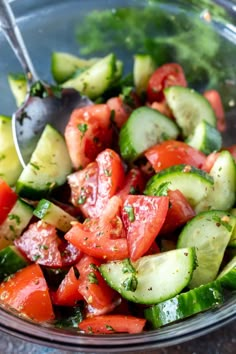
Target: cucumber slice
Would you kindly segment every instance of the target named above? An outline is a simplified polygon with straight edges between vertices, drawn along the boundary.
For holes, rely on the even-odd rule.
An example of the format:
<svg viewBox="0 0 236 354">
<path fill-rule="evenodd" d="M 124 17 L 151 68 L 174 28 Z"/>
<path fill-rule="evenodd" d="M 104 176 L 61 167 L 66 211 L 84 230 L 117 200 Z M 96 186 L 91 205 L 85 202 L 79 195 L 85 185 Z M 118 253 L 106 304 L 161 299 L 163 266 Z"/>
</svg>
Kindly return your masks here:
<svg viewBox="0 0 236 354">
<path fill-rule="evenodd" d="M 228 151 L 225 150 L 220 153 L 209 174 L 213 178 L 214 182 L 213 186 L 208 191 L 206 198 L 197 206 L 196 210 L 198 211 L 219 209 L 220 210 L 228 210 L 233 207 L 235 202 L 236 190 L 236 171 L 235 164 L 234 160 L 232 156 Z"/>
<path fill-rule="evenodd" d="M 196 127 L 200 121 L 204 120 L 216 128 L 216 119 L 214 111 L 207 99 L 204 96 L 189 88 L 178 86 L 173 86 L 165 89 L 165 96 L 168 104 L 171 109 L 176 120 L 178 125 L 182 130 L 183 135 L 185 138 L 192 135 Z"/>
<path fill-rule="evenodd" d="M 208 174 L 201 170 L 191 166 L 187 165 L 176 165 L 161 171 L 157 174 L 152 177 L 148 182 L 145 189 L 144 194 L 149 195 L 158 195 L 164 185 L 167 185 L 169 189 L 173 190 L 177 189 L 181 191 L 188 201 L 193 208 L 200 203 L 201 200 L 205 198 L 209 190 L 213 184 L 213 180 Z"/>
<path fill-rule="evenodd" d="M 33 210 L 32 206 L 31 206 L 19 198 L 11 210 L 6 219 L 0 226 L 0 249 L 2 249 L 8 246 L 9 245 L 13 244 L 13 241 L 20 236 L 22 232 L 31 220 L 33 214 Z"/>
<path fill-rule="evenodd" d="M 26 98 L 27 92 L 27 82 L 26 78 L 24 74 L 14 74 L 12 73 L 8 75 L 8 82 L 11 90 L 16 102 L 16 106 L 19 107 L 23 104 Z"/>
<path fill-rule="evenodd" d="M 88 68 L 94 64 L 100 59 L 96 58 L 88 59 L 83 59 L 77 56 L 68 53 L 62 52 L 53 52 L 51 58 L 51 72 L 53 77 L 56 82 L 60 84 L 71 78 L 73 74 L 75 74 L 78 69 L 83 69 Z"/>
<path fill-rule="evenodd" d="M 28 262 L 24 256 L 18 251 L 16 247 L 12 245 L 5 248 L 0 251 L 0 281 L 1 281 L 8 276 L 23 268 L 28 265 Z"/>
<path fill-rule="evenodd" d="M 61 134 L 50 125 L 47 124 L 41 136 L 29 162 L 22 172 L 16 184 L 16 191 L 21 197 L 28 198 L 32 200 L 38 200 L 48 194 L 52 189 L 65 183 L 67 175 L 71 172 L 72 166 L 64 138 Z"/>
<path fill-rule="evenodd" d="M 12 123 L 10 118 L 5 116 L 0 115 L 0 177 L 7 182 L 10 186 L 14 186 L 18 178 L 22 171 L 22 166 L 17 155 L 13 139 L 12 130 Z"/>
<path fill-rule="evenodd" d="M 70 87 L 75 89 L 79 91 L 83 94 L 93 99 L 94 99 L 102 95 L 109 87 L 114 81 L 116 73 L 116 58 L 114 54 L 110 54 L 103 58 L 98 61 L 93 65 L 76 77 L 68 80 L 61 85 L 64 87 Z"/>
<path fill-rule="evenodd" d="M 186 142 L 191 146 L 197 149 L 207 155 L 215 151 L 217 151 L 221 149 L 222 145 L 222 137 L 219 131 L 214 127 L 207 122 L 203 120 L 198 123 L 193 132 L 192 136 L 189 137 Z"/>
<path fill-rule="evenodd" d="M 157 111 L 148 107 L 142 107 L 133 111 L 130 116 L 126 123 L 122 127 L 120 133 L 119 141 L 120 151 L 123 158 L 128 161 L 132 161 L 138 158 L 145 150 L 154 145 L 168 139 L 176 139 L 179 133 L 177 125 L 171 120 Z"/>
<path fill-rule="evenodd" d="M 189 247 L 195 247 L 198 261 L 198 267 L 194 270 L 192 279 L 189 285 L 190 289 L 212 281 L 216 279 L 224 254 L 225 250 L 229 242 L 233 229 L 236 224 L 236 218 L 229 213 L 214 210 L 200 213 L 189 222 L 186 225 L 182 230 L 179 236 L 177 244 L 178 249 Z"/>
<path fill-rule="evenodd" d="M 150 324 L 153 329 L 156 329 L 169 324 L 185 318 L 189 317 L 193 315 L 216 307 L 223 303 L 223 293 L 221 287 L 219 283 L 215 281 L 210 283 L 191 290 L 187 292 L 180 294 L 173 298 L 165 301 L 161 303 L 155 305 L 145 310 L 144 313 L 145 317 Z"/>
<path fill-rule="evenodd" d="M 236 226 L 235 226 L 232 233 L 228 246 L 234 248 L 236 248 Z M 235 208 L 230 211 L 230 212 L 232 215 L 236 217 L 236 208 Z"/>
<path fill-rule="evenodd" d="M 134 57 L 134 61 L 133 72 L 134 82 L 136 90 L 136 92 L 140 95 L 145 92 L 147 88 L 148 82 L 152 74 L 155 70 L 156 66 L 155 62 L 151 56 L 147 54 L 136 54 Z"/>
<path fill-rule="evenodd" d="M 71 227 L 71 222 L 76 221 L 78 220 L 72 216 L 68 213 L 66 212 L 58 206 L 48 200 L 44 199 L 43 199 L 41 200 L 40 200 L 37 206 L 33 212 L 34 215 L 45 222 L 54 226 L 58 229 L 64 232 L 67 232 Z"/>
<path fill-rule="evenodd" d="M 232 289 L 236 289 L 236 256 L 234 256 L 234 257 L 223 269 L 220 273 L 217 278 L 224 287 Z"/>
<path fill-rule="evenodd" d="M 122 295 L 126 299 L 133 302 L 143 304 L 154 304 L 172 297 L 181 292 L 188 284 L 191 278 L 196 263 L 195 254 L 195 250 L 192 248 L 185 248 L 187 249 L 174 250 L 153 255 L 142 257 L 133 263 L 127 259 L 123 261 L 117 261 L 109 262 L 100 266 L 100 272 L 108 284 Z M 130 284 L 134 288 L 130 288 Z"/>
</svg>

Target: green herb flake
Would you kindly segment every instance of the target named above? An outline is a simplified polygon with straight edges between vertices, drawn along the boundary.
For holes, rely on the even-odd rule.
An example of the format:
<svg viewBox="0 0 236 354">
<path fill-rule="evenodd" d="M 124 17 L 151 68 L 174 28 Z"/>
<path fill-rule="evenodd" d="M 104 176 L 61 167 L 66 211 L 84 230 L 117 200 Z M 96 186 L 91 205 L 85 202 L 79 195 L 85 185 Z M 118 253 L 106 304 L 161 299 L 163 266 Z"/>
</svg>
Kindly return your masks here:
<svg viewBox="0 0 236 354">
<path fill-rule="evenodd" d="M 140 193 L 139 188 L 137 187 L 131 186 L 129 192 L 129 194 L 135 195 Z"/>
<path fill-rule="evenodd" d="M 110 170 L 108 169 L 104 169 L 104 172 L 105 176 L 110 177 L 112 175 Z"/>
<path fill-rule="evenodd" d="M 128 218 L 130 222 L 134 222 L 135 220 L 135 215 L 133 207 L 130 205 L 126 205 L 124 208 L 124 209 L 128 215 Z"/>
<path fill-rule="evenodd" d="M 109 331 L 115 332 L 115 331 L 112 326 L 111 326 L 107 324 L 106 323 L 105 328 Z"/>
<path fill-rule="evenodd" d="M 78 204 L 81 205 L 85 203 L 87 198 L 85 191 L 85 190 L 82 186 L 80 195 L 78 199 Z"/>
<path fill-rule="evenodd" d="M 79 123 L 81 124 L 77 124 L 79 125 L 77 126 L 79 130 L 82 134 L 82 138 L 86 132 L 88 129 L 88 128 L 87 124 L 83 123 Z"/>
<path fill-rule="evenodd" d="M 90 272 L 88 275 L 88 279 L 91 284 L 98 284 L 98 280 L 94 272 Z"/>
<path fill-rule="evenodd" d="M 42 257 L 38 254 L 37 254 L 33 256 L 33 261 L 35 262 Z"/>
<path fill-rule="evenodd" d="M 132 292 L 136 291 L 138 283 L 137 277 L 133 274 L 131 276 L 127 278 L 123 281 L 122 285 L 126 291 L 130 291 Z"/>
<path fill-rule="evenodd" d="M 8 217 L 9 220 L 15 220 L 16 224 L 19 225 L 21 221 L 20 217 L 18 216 L 20 215 L 13 214 L 9 214 Z"/>
</svg>

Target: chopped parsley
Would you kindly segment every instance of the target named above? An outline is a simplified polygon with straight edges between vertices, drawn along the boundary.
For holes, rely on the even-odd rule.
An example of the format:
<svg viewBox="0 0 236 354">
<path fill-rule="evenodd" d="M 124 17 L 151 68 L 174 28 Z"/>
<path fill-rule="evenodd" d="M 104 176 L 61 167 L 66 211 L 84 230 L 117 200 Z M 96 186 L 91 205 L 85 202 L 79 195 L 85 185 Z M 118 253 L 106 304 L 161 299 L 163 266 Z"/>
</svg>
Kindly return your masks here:
<svg viewBox="0 0 236 354">
<path fill-rule="evenodd" d="M 134 222 L 135 220 L 135 215 L 134 211 L 133 206 L 129 205 L 126 205 L 124 208 L 124 209 L 128 215 L 128 218 L 130 222 Z"/>
<path fill-rule="evenodd" d="M 90 272 L 88 275 L 88 279 L 91 284 L 98 284 L 98 280 L 94 272 Z"/>
</svg>

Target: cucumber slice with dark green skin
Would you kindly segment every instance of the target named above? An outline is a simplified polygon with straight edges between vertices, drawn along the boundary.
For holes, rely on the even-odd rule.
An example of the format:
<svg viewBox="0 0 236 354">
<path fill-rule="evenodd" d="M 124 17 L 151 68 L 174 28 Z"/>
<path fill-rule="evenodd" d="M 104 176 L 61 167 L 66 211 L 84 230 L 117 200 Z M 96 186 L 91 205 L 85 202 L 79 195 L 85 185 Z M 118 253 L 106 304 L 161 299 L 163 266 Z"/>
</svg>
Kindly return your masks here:
<svg viewBox="0 0 236 354">
<path fill-rule="evenodd" d="M 11 90 L 16 102 L 17 107 L 20 107 L 24 102 L 26 98 L 27 92 L 27 82 L 26 78 L 24 74 L 9 74 L 8 77 L 8 82 Z"/>
<path fill-rule="evenodd" d="M 94 64 L 100 59 L 96 58 L 88 59 L 83 59 L 77 56 L 73 55 L 69 53 L 61 52 L 53 52 L 51 58 L 51 72 L 54 79 L 58 84 L 60 84 L 71 78 L 76 72 L 79 69 L 84 69 L 88 68 Z"/>
<path fill-rule="evenodd" d="M 232 156 L 228 151 L 225 150 L 220 152 L 218 157 L 209 173 L 209 175 L 213 178 L 214 182 L 213 186 L 209 189 L 206 197 L 198 206 L 196 210 L 198 211 L 209 210 L 228 210 L 233 207 L 235 202 L 236 190 L 236 170 L 235 163 Z"/>
<path fill-rule="evenodd" d="M 213 180 L 208 174 L 201 170 L 191 166 L 187 165 L 176 165 L 161 171 L 157 174 L 152 177 L 148 182 L 145 189 L 144 194 L 149 195 L 154 195 L 158 196 L 160 191 L 166 185 L 168 189 L 173 190 L 179 189 L 187 199 L 193 208 L 194 208 L 199 204 L 201 200 L 205 198 L 209 190 L 213 184 Z"/>
<path fill-rule="evenodd" d="M 207 155 L 215 151 L 217 151 L 221 149 L 222 145 L 222 137 L 219 131 L 214 127 L 207 122 L 203 120 L 195 127 L 195 128 L 192 135 L 188 138 L 186 142 L 191 146 L 202 152 Z"/>
<path fill-rule="evenodd" d="M 50 125 L 47 124 L 41 136 L 29 162 L 22 172 L 16 184 L 16 192 L 22 197 L 34 200 L 38 200 L 47 195 L 52 189 L 65 183 L 67 176 L 72 171 L 72 165 L 64 138 L 61 134 Z"/>
<path fill-rule="evenodd" d="M 172 111 L 178 125 L 181 128 L 183 136 L 186 138 L 192 135 L 196 127 L 200 121 L 204 120 L 214 127 L 216 126 L 216 119 L 214 111 L 207 99 L 204 96 L 189 88 L 178 86 L 173 86 L 165 89 L 165 96 L 168 104 Z"/>
<path fill-rule="evenodd" d="M 16 247 L 12 245 L 5 248 L 0 251 L 0 281 L 1 281 L 8 276 L 25 267 L 28 265 L 28 262 L 22 254 L 18 251 Z"/>
<path fill-rule="evenodd" d="M 33 210 L 32 206 L 31 206 L 19 198 L 9 213 L 6 219 L 0 226 L 0 249 L 2 249 L 8 246 L 9 245 L 13 244 L 13 241 L 20 236 L 22 232 L 29 223 L 33 215 Z"/>
<path fill-rule="evenodd" d="M 4 116 L 0 115 L 0 173 L 0 177 L 7 182 L 10 186 L 14 186 L 22 170 L 22 166 L 20 162 L 16 151 L 12 133 L 12 123 L 11 118 Z"/>
<path fill-rule="evenodd" d="M 218 276 L 217 279 L 224 287 L 232 289 L 236 289 L 236 256 L 234 256 L 230 262 L 225 266 Z"/>
<path fill-rule="evenodd" d="M 174 250 L 158 254 L 142 257 L 133 263 L 127 259 L 123 261 L 118 261 L 108 262 L 100 266 L 100 271 L 103 277 L 110 286 L 121 294 L 123 298 L 136 303 L 145 304 L 154 304 L 172 297 L 181 292 L 188 284 L 190 280 L 196 264 L 195 251 L 193 248 L 184 248 L 186 249 Z"/>
<path fill-rule="evenodd" d="M 195 247 L 198 261 L 198 267 L 194 270 L 192 279 L 189 285 L 190 289 L 210 282 L 216 279 L 225 251 L 231 237 L 232 232 L 236 224 L 236 218 L 229 213 L 222 211 L 218 211 L 214 210 L 214 211 L 203 212 L 194 217 L 182 230 L 179 236 L 177 244 L 178 249 L 189 247 Z"/>
<path fill-rule="evenodd" d="M 145 310 L 144 313 L 145 317 L 150 324 L 153 329 L 156 329 L 169 324 L 191 316 L 196 314 L 216 307 L 223 303 L 223 292 L 219 283 L 215 281 L 210 283 L 191 290 L 187 292 L 178 295 L 173 298 L 160 303 L 153 306 Z"/>
<path fill-rule="evenodd" d="M 179 133 L 177 125 L 171 120 L 157 111 L 148 107 L 142 107 L 133 111 L 130 116 L 126 123 L 122 127 L 120 133 L 119 139 L 120 153 L 124 160 L 129 161 L 133 161 L 139 157 L 142 153 L 150 147 L 167 139 L 176 139 Z"/>
<path fill-rule="evenodd" d="M 151 56 L 147 54 L 136 54 L 134 57 L 134 63 L 133 70 L 134 82 L 137 93 L 140 95 L 145 92 L 147 88 L 148 82 L 152 74 L 155 70 L 156 66 L 155 62 Z"/>
<path fill-rule="evenodd" d="M 74 78 L 68 80 L 62 84 L 62 87 L 70 87 L 75 89 L 92 99 L 95 99 L 103 94 L 110 86 L 114 81 L 116 77 L 116 73 L 117 67 L 116 62 L 116 58 L 114 54 L 110 54 L 103 58 L 98 61 L 93 65 Z"/>
<path fill-rule="evenodd" d="M 73 217 L 68 213 L 66 212 L 61 208 L 48 200 L 44 199 L 43 199 L 41 200 L 40 200 L 37 206 L 33 212 L 34 215 L 46 222 L 54 226 L 58 229 L 64 232 L 67 232 L 71 227 L 71 222 L 76 221 L 77 221 L 77 219 Z"/>
</svg>

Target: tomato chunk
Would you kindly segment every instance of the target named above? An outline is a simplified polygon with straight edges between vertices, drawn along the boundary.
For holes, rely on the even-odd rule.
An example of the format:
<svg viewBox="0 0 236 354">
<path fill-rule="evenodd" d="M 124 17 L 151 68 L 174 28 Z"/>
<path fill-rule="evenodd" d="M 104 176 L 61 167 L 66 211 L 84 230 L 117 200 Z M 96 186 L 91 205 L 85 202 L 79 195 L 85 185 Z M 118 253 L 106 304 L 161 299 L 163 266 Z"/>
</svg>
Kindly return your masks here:
<svg viewBox="0 0 236 354">
<path fill-rule="evenodd" d="M 179 64 L 175 63 L 169 63 L 165 64 L 158 68 L 156 70 L 152 75 L 149 80 L 147 90 L 147 98 L 149 103 L 156 102 L 161 102 L 165 100 L 164 94 L 163 92 L 165 88 L 172 86 L 182 86 L 186 87 L 187 85 L 183 69 Z"/>
<path fill-rule="evenodd" d="M 182 193 L 178 190 L 169 190 L 168 193 L 170 204 L 165 221 L 161 229 L 160 233 L 163 234 L 170 233 L 177 229 L 179 227 L 183 225 L 195 216 L 195 212 L 190 205 Z"/>
<path fill-rule="evenodd" d="M 96 316 L 89 318 L 85 319 L 79 323 L 79 328 L 86 333 L 101 334 L 111 334 L 116 332 L 125 333 L 125 332 L 132 333 L 141 333 L 146 323 L 146 320 L 132 316 L 118 315 L 112 315 Z"/>
<path fill-rule="evenodd" d="M 226 128 L 226 123 L 225 114 L 222 102 L 221 97 L 218 91 L 211 89 L 213 90 L 208 90 L 204 92 L 204 95 L 210 103 L 215 113 L 217 120 L 217 128 L 220 132 L 224 132 Z"/>
<path fill-rule="evenodd" d="M 219 152 L 214 152 L 212 153 L 207 156 L 205 161 L 202 167 L 202 170 L 207 171 L 205 172 L 209 173 L 214 164 L 217 159 L 219 155 Z"/>
<path fill-rule="evenodd" d="M 142 171 L 137 168 L 132 168 L 132 169 L 128 171 L 127 175 L 125 176 L 125 180 L 123 185 L 121 189 L 118 191 L 117 196 L 119 196 L 122 200 L 125 199 L 128 194 L 140 194 L 143 192 L 145 185 L 145 181 Z"/>
<path fill-rule="evenodd" d="M 14 205 L 17 199 L 17 195 L 11 188 L 4 180 L 0 179 L 0 224 L 2 224 L 7 217 L 8 214 Z"/>
<path fill-rule="evenodd" d="M 40 322 L 49 321 L 54 319 L 54 314 L 50 297 L 47 285 L 44 277 L 39 265 L 33 264 L 24 268 L 17 272 L 11 277 L 7 280 L 0 284 L 0 302 L 8 306 L 13 309 L 17 310 L 18 312 L 27 316 L 31 319 Z"/>
<path fill-rule="evenodd" d="M 65 138 L 71 160 L 75 169 L 80 169 L 84 167 L 95 159 L 99 152 L 103 151 L 103 149 L 110 146 L 112 135 L 112 131 L 110 128 L 110 121 L 111 111 L 108 105 L 104 104 L 98 104 L 76 109 L 73 111 L 65 130 Z"/>
<path fill-rule="evenodd" d="M 132 261 L 135 261 L 146 253 L 150 249 L 164 222 L 167 214 L 169 203 L 169 198 L 164 196 L 162 197 L 140 196 L 130 195 L 126 197 L 122 210 L 122 217 L 125 227 L 127 231 L 127 237 L 129 252 L 130 257 Z"/>
<path fill-rule="evenodd" d="M 61 255 L 59 249 L 60 240 L 57 234 L 55 227 L 39 220 L 41 221 L 31 224 L 21 237 L 15 240 L 15 245 L 29 260 L 45 266 L 52 267 L 62 267 L 62 260 Z"/>
<path fill-rule="evenodd" d="M 122 126 L 127 120 L 132 111 L 131 108 L 124 104 L 122 98 L 120 97 L 111 97 L 107 102 L 107 104 L 110 108 L 113 113 L 114 111 L 114 116 L 113 118 L 115 123 L 118 128 L 121 128 Z"/>
<path fill-rule="evenodd" d="M 193 166 L 197 168 L 201 168 L 204 163 L 205 163 L 206 157 L 203 153 L 183 142 L 174 140 L 167 140 L 148 149 L 145 153 L 146 158 L 151 164 L 155 171 L 158 172 L 166 168 L 176 165 L 183 164 L 187 164 Z"/>
</svg>

